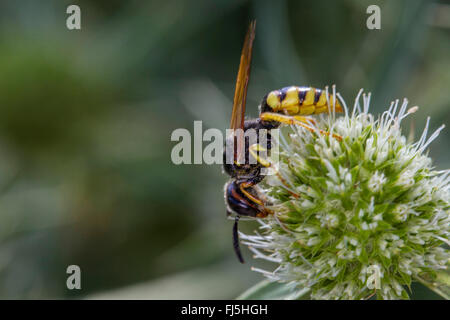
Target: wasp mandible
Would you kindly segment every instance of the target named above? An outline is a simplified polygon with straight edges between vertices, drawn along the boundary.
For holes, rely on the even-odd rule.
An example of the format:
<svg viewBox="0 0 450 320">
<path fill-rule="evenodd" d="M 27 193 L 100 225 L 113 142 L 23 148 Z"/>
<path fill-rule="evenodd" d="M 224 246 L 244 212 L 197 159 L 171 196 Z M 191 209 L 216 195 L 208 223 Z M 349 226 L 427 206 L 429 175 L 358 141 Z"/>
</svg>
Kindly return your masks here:
<svg viewBox="0 0 450 320">
<path fill-rule="evenodd" d="M 267 134 L 265 149 L 259 143 L 251 144 L 244 134 L 248 130 L 253 129 L 257 131 L 264 129 L 269 131 L 278 127 L 283 124 L 300 126 L 312 132 L 318 131 L 313 126 L 314 120 L 307 116 L 331 111 L 329 104 L 331 97 L 323 90 L 310 87 L 291 86 L 269 92 L 263 99 L 259 107 L 259 118 L 244 120 L 247 90 L 250 74 L 253 44 L 255 33 L 256 21 L 251 21 L 244 41 L 236 83 L 230 127 L 233 133 L 226 138 L 226 146 L 233 145 L 233 161 L 230 165 L 226 160 L 228 147 L 224 151 L 224 170 L 232 179 L 224 185 L 225 199 L 228 216 L 235 214 L 235 220 L 233 228 L 233 244 L 234 250 L 240 262 L 245 263 L 239 247 L 238 224 L 240 216 L 263 218 L 273 213 L 265 205 L 258 193 L 257 186 L 265 177 L 261 173 L 262 168 L 270 166 L 270 162 L 260 157 L 259 151 L 270 151 L 272 143 L 270 133 Z M 342 106 L 336 99 L 333 104 L 335 112 L 343 112 Z M 319 133 L 329 135 L 326 131 L 319 130 Z M 341 140 L 340 136 L 333 134 L 334 138 Z M 249 161 L 252 156 L 257 161 Z M 238 163 L 237 159 L 245 159 Z"/>
</svg>

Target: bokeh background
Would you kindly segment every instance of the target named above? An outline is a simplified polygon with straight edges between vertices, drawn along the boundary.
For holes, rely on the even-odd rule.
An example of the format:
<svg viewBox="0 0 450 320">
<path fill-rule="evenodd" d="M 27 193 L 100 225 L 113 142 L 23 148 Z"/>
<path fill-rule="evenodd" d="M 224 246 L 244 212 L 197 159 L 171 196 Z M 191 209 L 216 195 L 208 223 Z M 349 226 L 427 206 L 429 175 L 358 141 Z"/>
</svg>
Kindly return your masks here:
<svg viewBox="0 0 450 320">
<path fill-rule="evenodd" d="M 0 4 L 0 298 L 146 298 L 150 299 L 201 298 L 233 298 L 263 278 L 250 270 L 251 266 L 272 267 L 253 260 L 246 249 L 247 264 L 241 265 L 235 259 L 231 244 L 231 222 L 225 219 L 222 188 L 226 178 L 219 165 L 174 165 L 170 160 L 171 149 L 177 143 L 169 141 L 172 130 L 184 127 L 193 132 L 193 120 L 203 120 L 203 128 L 227 128 L 241 48 L 248 23 L 254 17 L 258 22 L 247 108 L 249 116 L 257 116 L 257 104 L 268 91 L 292 84 L 322 87 L 335 83 L 349 105 L 362 87 L 373 93 L 372 111 L 379 114 L 393 99 L 406 97 L 420 108 L 411 121 L 405 122 L 405 133 L 422 131 L 427 115 L 431 116 L 431 129 L 450 121 L 450 6 L 442 2 L 406 0 L 390 1 L 363 0 L 317 1 L 170 0 L 166 1 L 61 1 L 3 0 Z M 445 129 L 429 151 L 438 169 L 447 169 L 450 163 L 449 131 Z M 66 290 L 66 267 L 72 264 L 81 266 L 82 290 Z M 70 3 L 81 6 L 81 30 L 66 29 L 66 8 Z M 371 3 L 381 6 L 382 30 L 368 30 L 366 9 Z M 414 298 L 433 298 L 433 294 L 417 286 Z M 242 230 L 250 233 L 256 224 L 241 223 Z"/>
</svg>

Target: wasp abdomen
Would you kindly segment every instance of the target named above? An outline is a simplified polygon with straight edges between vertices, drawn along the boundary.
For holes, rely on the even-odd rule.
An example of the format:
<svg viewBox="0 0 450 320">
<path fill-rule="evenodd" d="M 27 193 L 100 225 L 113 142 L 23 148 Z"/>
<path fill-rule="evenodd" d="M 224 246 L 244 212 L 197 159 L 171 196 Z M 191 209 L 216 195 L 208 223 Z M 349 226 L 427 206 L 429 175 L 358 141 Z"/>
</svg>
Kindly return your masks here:
<svg viewBox="0 0 450 320">
<path fill-rule="evenodd" d="M 306 115 L 324 113 L 328 111 L 326 92 L 320 89 L 311 87 L 306 87 L 290 86 L 277 90 L 271 91 L 264 99 L 262 103 L 262 112 L 281 112 L 290 115 Z M 336 99 L 335 106 L 335 112 L 342 112 L 342 107 Z M 329 101 L 331 105 L 333 100 L 331 95 L 329 95 Z"/>
</svg>

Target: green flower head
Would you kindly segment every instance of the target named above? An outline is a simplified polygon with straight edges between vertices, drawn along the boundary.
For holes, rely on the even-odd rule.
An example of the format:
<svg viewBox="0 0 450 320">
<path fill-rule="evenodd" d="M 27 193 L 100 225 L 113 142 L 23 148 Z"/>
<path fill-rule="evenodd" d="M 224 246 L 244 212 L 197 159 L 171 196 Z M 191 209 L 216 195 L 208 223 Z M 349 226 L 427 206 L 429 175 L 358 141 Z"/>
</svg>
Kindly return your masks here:
<svg viewBox="0 0 450 320">
<path fill-rule="evenodd" d="M 274 271 L 254 270 L 262 272 L 269 280 L 290 283 L 300 290 L 309 287 L 312 299 L 362 299 L 375 295 L 381 299 L 408 299 L 407 288 L 413 280 L 446 268 L 450 253 L 441 246 L 449 241 L 449 170 L 437 171 L 433 169 L 431 160 L 426 153 L 426 149 L 444 127 L 442 126 L 428 137 L 429 118 L 422 136 L 416 143 L 410 143 L 402 134 L 400 124 L 405 117 L 416 111 L 418 107 L 408 108 L 406 99 L 401 103 L 397 100 L 377 119 L 369 113 L 370 94 L 362 96 L 364 105 L 360 106 L 361 89 L 356 99 L 351 115 L 341 97 L 337 95 L 345 109 L 344 117 L 322 116 L 316 120 L 316 127 L 342 137 L 342 142 L 330 135 L 312 133 L 300 127 L 292 126 L 293 133 L 280 139 L 278 157 L 277 174 L 267 177 L 261 185 L 261 193 L 267 199 L 274 214 L 259 222 L 261 231 L 253 235 L 241 235 L 243 241 L 255 253 L 255 257 L 268 260 L 278 264 Z"/>
</svg>

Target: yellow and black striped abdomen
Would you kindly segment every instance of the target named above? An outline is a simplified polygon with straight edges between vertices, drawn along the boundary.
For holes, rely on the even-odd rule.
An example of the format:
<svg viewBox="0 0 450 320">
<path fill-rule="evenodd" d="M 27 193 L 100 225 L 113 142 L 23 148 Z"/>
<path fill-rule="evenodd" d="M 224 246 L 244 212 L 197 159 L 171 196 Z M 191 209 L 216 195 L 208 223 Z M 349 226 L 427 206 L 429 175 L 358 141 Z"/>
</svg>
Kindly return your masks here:
<svg viewBox="0 0 450 320">
<path fill-rule="evenodd" d="M 262 112 L 274 112 L 292 115 L 308 115 L 328 112 L 328 107 L 327 103 L 326 92 L 323 90 L 311 87 L 303 87 L 291 86 L 270 92 L 265 98 L 262 103 Z M 336 99 L 335 112 L 343 112 L 340 104 Z M 329 101 L 331 105 L 333 101 L 332 96 L 329 94 Z"/>
</svg>

